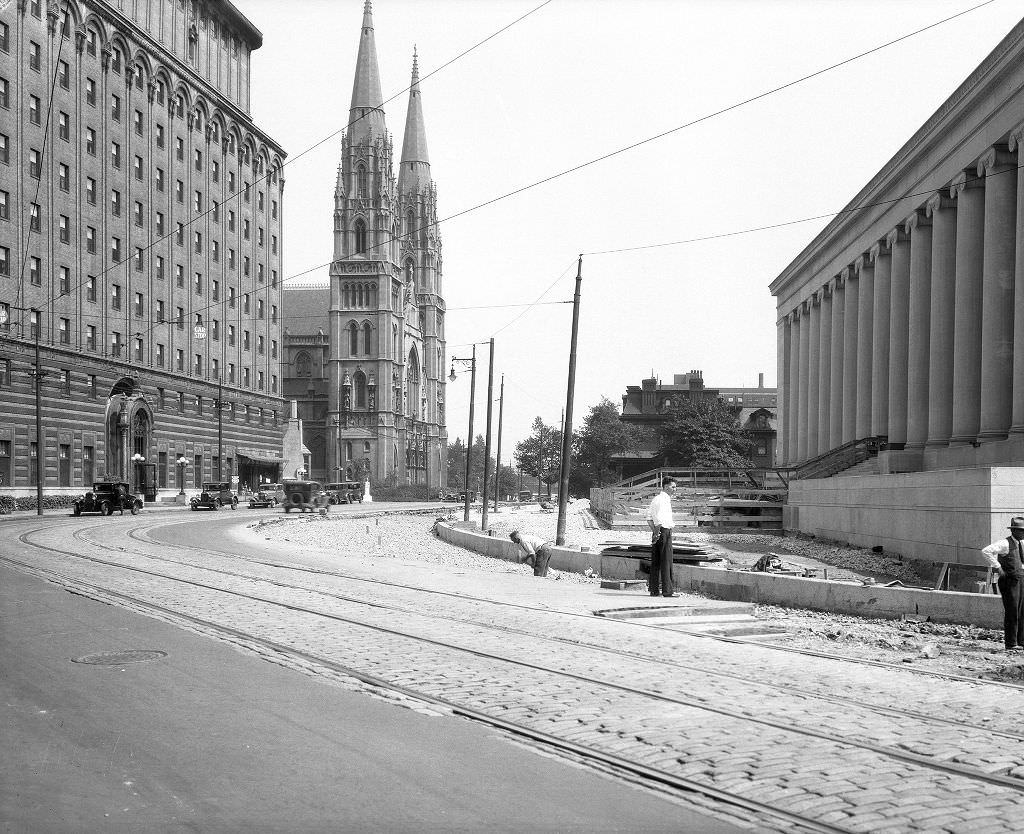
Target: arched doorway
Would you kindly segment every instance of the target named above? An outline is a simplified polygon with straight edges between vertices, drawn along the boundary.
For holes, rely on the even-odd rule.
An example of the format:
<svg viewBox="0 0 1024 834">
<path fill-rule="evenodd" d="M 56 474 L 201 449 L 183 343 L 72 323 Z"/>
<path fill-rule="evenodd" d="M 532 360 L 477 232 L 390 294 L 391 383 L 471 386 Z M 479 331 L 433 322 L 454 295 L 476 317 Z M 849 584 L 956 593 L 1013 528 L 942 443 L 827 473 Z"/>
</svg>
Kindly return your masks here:
<svg viewBox="0 0 1024 834">
<path fill-rule="evenodd" d="M 133 378 L 124 377 L 112 387 L 108 397 L 106 423 L 106 478 L 112 480 L 123 480 L 130 484 L 135 492 L 146 494 L 148 500 L 155 500 L 155 484 L 156 463 L 151 454 L 154 423 L 153 412 Z"/>
</svg>

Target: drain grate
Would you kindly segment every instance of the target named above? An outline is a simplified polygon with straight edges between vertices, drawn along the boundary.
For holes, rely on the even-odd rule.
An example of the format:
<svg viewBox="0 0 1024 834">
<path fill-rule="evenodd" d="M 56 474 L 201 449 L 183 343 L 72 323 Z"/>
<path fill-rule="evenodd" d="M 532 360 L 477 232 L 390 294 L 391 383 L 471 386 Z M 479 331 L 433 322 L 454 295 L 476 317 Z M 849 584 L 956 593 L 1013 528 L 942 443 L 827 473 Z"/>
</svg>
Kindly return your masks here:
<svg viewBox="0 0 1024 834">
<path fill-rule="evenodd" d="M 72 658 L 71 662 L 90 665 L 115 666 L 131 663 L 151 661 L 166 657 L 166 652 L 155 650 L 124 650 L 118 651 L 102 652 L 84 655 L 76 658 Z"/>
</svg>

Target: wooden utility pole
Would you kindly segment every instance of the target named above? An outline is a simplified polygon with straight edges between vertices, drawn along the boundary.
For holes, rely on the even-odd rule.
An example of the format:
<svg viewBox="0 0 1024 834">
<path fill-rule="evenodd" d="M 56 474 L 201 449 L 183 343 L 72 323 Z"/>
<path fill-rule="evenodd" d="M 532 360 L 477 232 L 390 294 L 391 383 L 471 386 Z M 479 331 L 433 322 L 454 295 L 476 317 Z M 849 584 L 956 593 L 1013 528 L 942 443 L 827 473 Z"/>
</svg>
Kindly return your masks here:
<svg viewBox="0 0 1024 834">
<path fill-rule="evenodd" d="M 499 416 L 497 442 L 495 477 L 494 502 L 494 511 L 498 512 L 499 493 L 500 489 L 501 453 L 502 427 L 503 421 L 503 403 L 504 375 L 502 375 L 500 388 L 499 403 Z"/>
<path fill-rule="evenodd" d="M 486 419 L 487 423 L 486 430 L 484 470 L 481 493 L 482 505 L 481 530 L 487 532 L 489 498 L 488 491 L 489 466 L 491 445 L 491 434 L 493 399 L 494 342 L 493 337 L 489 341 L 489 348 L 490 356 L 489 361 L 487 415 Z"/>
<path fill-rule="evenodd" d="M 578 267 L 573 304 L 573 312 L 568 377 L 566 403 L 563 421 L 562 438 L 562 450 L 560 464 L 560 478 L 557 527 L 556 532 L 556 545 L 560 546 L 565 544 L 566 513 L 569 485 L 572 421 L 577 351 L 578 327 L 581 290 L 582 254 L 578 260 Z"/>
</svg>

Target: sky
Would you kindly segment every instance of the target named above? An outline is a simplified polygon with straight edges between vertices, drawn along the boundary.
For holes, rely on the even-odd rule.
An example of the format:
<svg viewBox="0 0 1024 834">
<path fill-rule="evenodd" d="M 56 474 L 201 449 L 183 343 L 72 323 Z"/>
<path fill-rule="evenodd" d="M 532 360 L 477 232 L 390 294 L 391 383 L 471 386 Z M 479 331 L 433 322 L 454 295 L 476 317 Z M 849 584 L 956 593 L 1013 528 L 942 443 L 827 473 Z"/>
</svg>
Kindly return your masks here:
<svg viewBox="0 0 1024 834">
<path fill-rule="evenodd" d="M 537 416 L 557 427 L 565 404 L 577 256 L 583 256 L 573 427 L 604 397 L 620 404 L 626 387 L 653 375 L 670 384 L 673 375 L 699 368 L 709 388 L 776 384 L 776 309 L 767 286 L 880 169 L 1020 20 L 1024 6 L 1014 0 L 994 0 L 951 21 L 742 106 L 738 104 L 978 5 L 979 0 L 628 0 L 374 0 L 373 17 L 387 124 L 399 159 L 414 45 L 418 52 L 426 134 L 439 208 L 448 356 L 469 357 L 472 343 L 494 339 L 494 398 L 505 380 L 502 456 L 506 462 Z M 286 281 L 326 283 L 332 252 L 333 188 L 350 101 L 364 0 L 233 0 L 265 37 L 252 62 L 251 115 L 290 155 L 285 168 L 283 252 Z M 448 441 L 467 437 L 469 374 L 447 386 Z M 488 349 L 478 345 L 475 435 L 485 433 Z M 746 234 L 743 230 L 814 217 L 806 222 Z M 525 187 L 575 168 L 573 172 L 520 192 Z M 496 443 L 498 402 L 492 416 Z"/>
</svg>

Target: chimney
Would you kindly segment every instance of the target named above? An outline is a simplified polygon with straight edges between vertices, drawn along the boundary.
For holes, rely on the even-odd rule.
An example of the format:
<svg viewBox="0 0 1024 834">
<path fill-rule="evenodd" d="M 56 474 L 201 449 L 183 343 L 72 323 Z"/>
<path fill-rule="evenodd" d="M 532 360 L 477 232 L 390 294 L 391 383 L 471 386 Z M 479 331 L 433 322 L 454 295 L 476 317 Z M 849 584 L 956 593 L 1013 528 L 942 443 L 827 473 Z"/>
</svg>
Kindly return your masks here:
<svg viewBox="0 0 1024 834">
<path fill-rule="evenodd" d="M 762 372 L 763 373 L 759 373 L 758 382 L 758 388 L 763 390 L 764 386 L 764 373 Z"/>
</svg>

